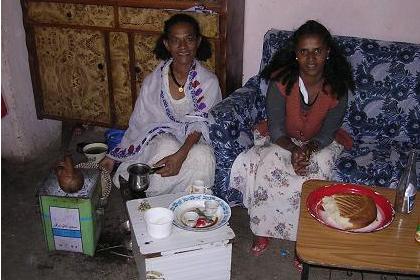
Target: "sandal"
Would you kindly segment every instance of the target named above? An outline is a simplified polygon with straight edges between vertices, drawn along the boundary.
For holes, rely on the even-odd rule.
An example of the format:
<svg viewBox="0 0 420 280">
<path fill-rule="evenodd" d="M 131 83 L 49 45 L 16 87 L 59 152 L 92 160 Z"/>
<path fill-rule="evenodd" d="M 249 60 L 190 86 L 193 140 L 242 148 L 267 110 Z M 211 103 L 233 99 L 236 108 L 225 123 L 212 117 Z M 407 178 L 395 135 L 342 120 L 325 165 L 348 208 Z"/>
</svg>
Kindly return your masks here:
<svg viewBox="0 0 420 280">
<path fill-rule="evenodd" d="M 269 239 L 268 237 L 256 236 L 254 239 L 252 246 L 250 250 L 251 254 L 255 256 L 259 256 L 265 252 L 268 247 L 269 243 Z"/>
<path fill-rule="evenodd" d="M 303 265 L 301 261 L 300 261 L 298 257 L 295 257 L 294 262 L 294 266 L 299 273 L 302 273 L 303 269 Z"/>
</svg>

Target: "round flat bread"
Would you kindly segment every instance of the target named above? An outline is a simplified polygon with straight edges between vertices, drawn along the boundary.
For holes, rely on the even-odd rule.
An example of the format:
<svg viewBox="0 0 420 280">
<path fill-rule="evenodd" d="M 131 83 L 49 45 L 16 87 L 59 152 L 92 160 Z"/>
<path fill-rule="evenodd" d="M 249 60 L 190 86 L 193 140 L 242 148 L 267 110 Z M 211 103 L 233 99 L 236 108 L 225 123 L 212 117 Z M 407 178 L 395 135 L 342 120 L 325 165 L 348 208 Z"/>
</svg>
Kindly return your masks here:
<svg viewBox="0 0 420 280">
<path fill-rule="evenodd" d="M 322 206 L 326 212 L 327 216 L 331 218 L 341 229 L 357 229 L 365 227 L 372 223 L 377 218 L 377 208 L 373 199 L 369 196 L 356 194 L 349 194 L 335 194 L 331 196 L 327 196 L 322 199 Z"/>
</svg>

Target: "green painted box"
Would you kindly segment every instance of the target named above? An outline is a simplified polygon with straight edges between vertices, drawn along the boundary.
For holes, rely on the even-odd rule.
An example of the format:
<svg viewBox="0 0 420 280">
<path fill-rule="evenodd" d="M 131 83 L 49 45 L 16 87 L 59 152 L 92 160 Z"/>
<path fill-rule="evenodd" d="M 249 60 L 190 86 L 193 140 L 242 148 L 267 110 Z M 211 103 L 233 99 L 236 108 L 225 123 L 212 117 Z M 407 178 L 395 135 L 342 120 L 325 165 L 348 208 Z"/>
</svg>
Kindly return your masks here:
<svg viewBox="0 0 420 280">
<path fill-rule="evenodd" d="M 66 193 L 62 191 L 58 184 L 57 178 L 54 172 L 50 173 L 41 186 L 39 193 L 39 197 L 42 222 L 47 246 L 50 251 L 57 250 L 78 252 L 93 256 L 95 252 L 97 242 L 99 238 L 103 222 L 103 218 L 104 210 L 100 204 L 101 188 L 100 171 L 96 169 L 81 169 L 84 177 L 84 186 L 79 192 L 73 193 Z"/>
</svg>

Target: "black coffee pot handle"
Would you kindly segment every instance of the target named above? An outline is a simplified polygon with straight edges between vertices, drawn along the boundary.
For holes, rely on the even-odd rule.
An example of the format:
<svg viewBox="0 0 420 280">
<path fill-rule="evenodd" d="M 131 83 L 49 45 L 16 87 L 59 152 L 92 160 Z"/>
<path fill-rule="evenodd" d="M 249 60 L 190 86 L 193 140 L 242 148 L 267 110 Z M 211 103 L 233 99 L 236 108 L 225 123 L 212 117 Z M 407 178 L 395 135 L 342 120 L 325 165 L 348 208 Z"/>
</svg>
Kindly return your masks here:
<svg viewBox="0 0 420 280">
<path fill-rule="evenodd" d="M 149 170 L 149 174 L 153 174 L 157 171 L 164 167 L 166 165 L 160 165 L 162 166 L 151 167 L 150 172 Z"/>
</svg>

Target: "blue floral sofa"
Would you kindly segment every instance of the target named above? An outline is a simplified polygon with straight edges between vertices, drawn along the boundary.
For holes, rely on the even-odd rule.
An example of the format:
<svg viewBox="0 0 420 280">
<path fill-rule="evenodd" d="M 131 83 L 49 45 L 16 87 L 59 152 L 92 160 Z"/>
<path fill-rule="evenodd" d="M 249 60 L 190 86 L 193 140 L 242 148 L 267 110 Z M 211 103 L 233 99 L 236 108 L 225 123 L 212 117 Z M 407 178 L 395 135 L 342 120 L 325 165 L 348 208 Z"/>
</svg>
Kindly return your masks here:
<svg viewBox="0 0 420 280">
<path fill-rule="evenodd" d="M 338 181 L 390 187 L 395 188 L 407 160 L 408 151 L 413 148 L 420 149 L 420 45 L 407 43 L 382 41 L 370 39 L 340 36 L 334 36 L 352 65 L 356 88 L 349 98 L 349 106 L 344 122 L 344 127 L 353 137 L 354 145 L 351 150 L 343 152 L 336 165 L 333 178 Z M 232 205 L 241 203 L 242 199 L 241 194 L 229 187 L 230 168 L 239 153 L 253 145 L 253 126 L 266 118 L 265 105 L 266 82 L 257 75 L 248 80 L 244 86 L 236 90 L 212 109 L 211 113 L 215 121 L 210 128 L 210 134 L 216 157 L 216 178 L 214 191 L 216 195 L 226 200 Z M 262 60 L 260 70 L 268 63 L 276 50 L 280 48 L 291 34 L 291 31 L 269 30 L 264 36 Z M 420 164 L 417 158 L 418 187 L 420 180 Z"/>
</svg>

